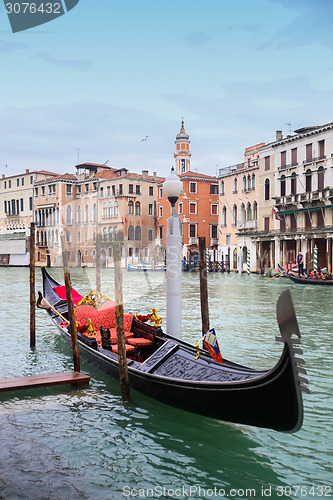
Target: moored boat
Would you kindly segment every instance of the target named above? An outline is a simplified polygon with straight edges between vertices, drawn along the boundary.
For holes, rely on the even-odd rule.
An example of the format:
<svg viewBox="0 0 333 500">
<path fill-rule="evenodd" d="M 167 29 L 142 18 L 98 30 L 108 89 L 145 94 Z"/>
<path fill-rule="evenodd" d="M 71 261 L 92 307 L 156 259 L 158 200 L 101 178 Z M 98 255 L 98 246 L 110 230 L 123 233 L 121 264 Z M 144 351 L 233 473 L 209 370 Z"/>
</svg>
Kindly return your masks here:
<svg viewBox="0 0 333 500">
<path fill-rule="evenodd" d="M 142 262 L 144 263 L 133 265 L 135 264 L 128 264 L 127 266 L 127 270 L 130 271 L 164 271 L 166 270 L 166 266 L 162 264 L 155 265 L 148 263 Z"/>
<path fill-rule="evenodd" d="M 132 347 L 127 359 L 130 386 L 160 401 L 185 410 L 226 421 L 272 429 L 285 432 L 294 432 L 300 429 L 303 419 L 302 391 L 308 392 L 307 380 L 302 376 L 306 373 L 303 360 L 297 356 L 302 353 L 300 346 L 300 334 L 290 294 L 287 289 L 280 297 L 277 304 L 277 316 L 281 337 L 276 338 L 284 344 L 283 351 L 279 360 L 273 368 L 268 370 L 258 370 L 235 363 L 225 359 L 223 363 L 215 362 L 206 351 L 164 333 L 160 327 L 150 325 L 133 316 L 128 333 Z M 114 377 L 118 377 L 118 355 L 110 342 L 100 345 L 96 339 L 77 332 L 80 354 L 95 366 Z M 68 317 L 67 304 L 63 299 L 63 288 L 42 268 L 44 297 L 52 307 L 48 309 L 48 314 L 70 344 L 71 338 L 66 322 L 62 319 Z M 80 296 L 75 296 L 75 303 L 78 304 Z"/>
</svg>

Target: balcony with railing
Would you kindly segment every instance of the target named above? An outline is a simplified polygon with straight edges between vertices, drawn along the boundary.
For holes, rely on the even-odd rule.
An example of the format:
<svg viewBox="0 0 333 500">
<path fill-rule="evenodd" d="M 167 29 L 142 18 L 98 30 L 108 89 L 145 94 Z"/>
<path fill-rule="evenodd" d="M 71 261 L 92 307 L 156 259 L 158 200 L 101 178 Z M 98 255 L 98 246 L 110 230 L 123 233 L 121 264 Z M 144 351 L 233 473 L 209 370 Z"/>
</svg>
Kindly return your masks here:
<svg viewBox="0 0 333 500">
<path fill-rule="evenodd" d="M 188 244 L 191 245 L 198 245 L 198 241 L 199 241 L 198 237 L 189 237 Z"/>
<path fill-rule="evenodd" d="M 257 225 L 257 221 L 255 220 L 247 220 L 243 221 L 237 221 L 237 230 L 252 230 L 256 229 Z"/>
<path fill-rule="evenodd" d="M 326 155 L 322 155 L 322 156 L 315 157 L 303 160 L 303 165 L 308 165 L 312 163 L 316 163 L 322 161 L 326 159 Z"/>
</svg>

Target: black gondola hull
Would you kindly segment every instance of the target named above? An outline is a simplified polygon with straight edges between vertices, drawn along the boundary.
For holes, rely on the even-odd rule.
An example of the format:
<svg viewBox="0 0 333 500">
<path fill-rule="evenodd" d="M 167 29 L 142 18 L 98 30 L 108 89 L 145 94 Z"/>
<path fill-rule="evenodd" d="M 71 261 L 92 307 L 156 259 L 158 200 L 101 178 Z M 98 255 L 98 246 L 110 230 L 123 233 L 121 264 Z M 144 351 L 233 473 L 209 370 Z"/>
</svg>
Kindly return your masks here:
<svg viewBox="0 0 333 500">
<path fill-rule="evenodd" d="M 300 284 L 310 285 L 329 286 L 333 286 L 333 280 L 320 279 L 308 278 L 303 277 L 283 271 L 284 273 L 283 275 L 291 280 L 292 282 Z"/>
<path fill-rule="evenodd" d="M 279 361 L 273 369 L 266 371 L 258 371 L 226 360 L 223 364 L 214 362 L 206 352 L 201 350 L 199 360 L 194 360 L 197 352 L 195 347 L 164 334 L 162 346 L 142 363 L 128 359 L 129 386 L 157 400 L 188 411 L 226 421 L 242 424 L 268 428 L 285 432 L 295 432 L 301 427 L 303 419 L 303 408 L 299 376 L 291 345 L 285 342 L 283 352 Z M 82 335 L 78 334 L 79 352 L 87 361 L 112 377 L 118 378 L 118 356 L 113 352 L 97 347 L 90 347 L 83 342 Z M 48 301 L 53 298 L 53 305 L 56 297 L 52 293 L 53 286 L 59 285 L 53 280 L 46 283 L 48 275 L 44 269 L 44 296 Z M 151 335 L 157 329 L 134 320 L 134 329 Z M 49 312 L 54 322 L 71 346 L 71 337 L 67 329 L 59 326 L 60 320 Z M 156 333 L 156 338 L 161 339 L 160 333 Z"/>
</svg>

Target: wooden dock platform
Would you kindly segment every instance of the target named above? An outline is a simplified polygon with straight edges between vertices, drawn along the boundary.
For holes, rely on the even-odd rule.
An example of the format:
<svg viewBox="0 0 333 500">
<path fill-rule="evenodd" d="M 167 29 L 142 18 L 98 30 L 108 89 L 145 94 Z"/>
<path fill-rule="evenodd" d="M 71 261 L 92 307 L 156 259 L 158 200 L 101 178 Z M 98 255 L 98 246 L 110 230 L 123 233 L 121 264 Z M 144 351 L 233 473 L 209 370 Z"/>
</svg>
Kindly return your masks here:
<svg viewBox="0 0 333 500">
<path fill-rule="evenodd" d="M 68 372 L 64 372 L 49 374 L 45 374 L 30 376 L 10 378 L 0 380 L 0 392 L 9 391 L 20 390 L 43 387 L 67 384 L 72 384 L 76 385 L 81 384 L 88 384 L 90 380 L 90 376 L 81 373 L 81 372 L 70 371 Z"/>
</svg>

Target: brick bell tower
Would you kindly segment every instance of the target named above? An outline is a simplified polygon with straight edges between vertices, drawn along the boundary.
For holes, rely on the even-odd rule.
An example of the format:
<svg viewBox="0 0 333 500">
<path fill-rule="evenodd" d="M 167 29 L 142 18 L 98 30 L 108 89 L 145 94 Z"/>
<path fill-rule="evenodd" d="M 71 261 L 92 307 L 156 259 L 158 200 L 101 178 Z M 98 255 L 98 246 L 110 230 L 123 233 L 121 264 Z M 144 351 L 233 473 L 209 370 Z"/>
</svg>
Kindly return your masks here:
<svg viewBox="0 0 333 500">
<path fill-rule="evenodd" d="M 190 161 L 191 153 L 189 147 L 190 143 L 189 136 L 185 131 L 184 124 L 184 120 L 182 119 L 180 131 L 176 138 L 175 142 L 176 146 L 176 151 L 174 154 L 177 175 L 185 172 L 190 171 Z"/>
</svg>

